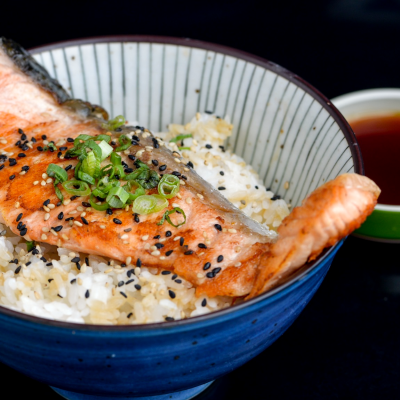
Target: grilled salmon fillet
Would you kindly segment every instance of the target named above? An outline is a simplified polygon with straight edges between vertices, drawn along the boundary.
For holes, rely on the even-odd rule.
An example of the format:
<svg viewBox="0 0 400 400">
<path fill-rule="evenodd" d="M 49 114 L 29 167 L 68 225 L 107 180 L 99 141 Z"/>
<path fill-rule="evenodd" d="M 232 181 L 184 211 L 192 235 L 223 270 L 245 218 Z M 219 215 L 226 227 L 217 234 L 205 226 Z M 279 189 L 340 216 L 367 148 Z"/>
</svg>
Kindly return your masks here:
<svg viewBox="0 0 400 400">
<path fill-rule="evenodd" d="M 184 163 L 180 155 L 167 149 L 161 139 L 156 139 L 147 129 L 126 126 L 119 128 L 119 132 L 108 132 L 102 126 L 107 114 L 101 107 L 70 98 L 63 88 L 40 67 L 27 52 L 13 42 L 2 38 L 0 42 L 0 213 L 11 230 L 27 239 L 57 245 L 74 251 L 105 256 L 124 262 L 174 271 L 196 286 L 197 295 L 255 296 L 275 286 L 281 277 L 285 277 L 359 226 L 372 211 L 380 191 L 368 178 L 350 174 L 344 178 L 340 177 L 314 192 L 306 202 L 285 219 L 279 231 L 279 240 L 273 244 L 266 230 L 235 207 Z M 121 133 L 133 133 L 137 137 L 132 146 L 120 154 L 126 165 L 133 168 L 133 159 L 139 159 L 159 174 L 173 173 L 181 178 L 180 190 L 177 196 L 169 200 L 169 209 L 180 207 L 186 215 L 186 223 L 177 228 L 166 223 L 157 225 L 165 211 L 146 215 L 133 214 L 131 208 L 96 211 L 88 203 L 88 197 L 69 196 L 65 191 L 63 203 L 56 196 L 52 180 L 46 174 L 47 166 L 52 163 L 64 168 L 71 179 L 77 160 L 65 158 L 66 151 L 73 146 L 73 139 L 82 134 L 93 136 L 109 133 L 114 139 Z M 51 140 L 58 146 L 56 151 L 43 151 Z M 174 214 L 171 219 L 180 219 L 183 215 Z"/>
<path fill-rule="evenodd" d="M 80 134 L 95 135 L 107 133 L 101 126 L 104 111 L 78 101 L 78 108 L 68 99 L 68 95 L 58 86 L 46 87 L 25 72 L 33 69 L 19 65 L 17 57 L 23 50 L 12 47 L 11 55 L 6 46 L 8 42 L 4 40 L 0 50 L 0 146 L 2 161 L 0 176 L 0 211 L 5 222 L 13 232 L 31 240 L 53 244 L 75 251 L 109 257 L 123 262 L 127 261 L 174 271 L 197 287 L 198 292 L 211 295 L 243 296 L 251 291 L 261 254 L 267 250 L 267 244 L 270 240 L 261 226 L 232 205 L 190 168 L 181 162 L 180 154 L 173 154 L 147 131 L 128 127 L 123 128 L 124 132 L 136 131 L 139 143 L 129 148 L 129 154 L 120 153 L 123 159 L 131 168 L 133 163 L 128 156 L 134 155 L 159 173 L 170 173 L 177 171 L 188 179 L 182 181 L 179 196 L 169 200 L 170 208 L 177 206 L 184 210 L 187 220 L 183 226 L 176 228 L 167 223 L 157 226 L 164 211 L 147 215 L 133 215 L 132 210 L 113 209 L 112 215 L 87 207 L 88 197 L 74 197 L 64 192 L 64 204 L 60 204 L 50 178 L 44 175 L 49 164 L 57 164 L 63 168 L 76 165 L 76 159 L 62 159 L 66 151 L 74 145 L 67 138 L 75 138 Z M 60 144 L 56 152 L 40 151 L 50 141 Z M 26 52 L 24 61 L 36 66 L 34 61 Z M 72 169 L 68 173 L 71 179 L 74 173 Z M 176 213 L 171 219 L 180 218 Z M 150 160 L 156 160 L 157 168 Z"/>
</svg>

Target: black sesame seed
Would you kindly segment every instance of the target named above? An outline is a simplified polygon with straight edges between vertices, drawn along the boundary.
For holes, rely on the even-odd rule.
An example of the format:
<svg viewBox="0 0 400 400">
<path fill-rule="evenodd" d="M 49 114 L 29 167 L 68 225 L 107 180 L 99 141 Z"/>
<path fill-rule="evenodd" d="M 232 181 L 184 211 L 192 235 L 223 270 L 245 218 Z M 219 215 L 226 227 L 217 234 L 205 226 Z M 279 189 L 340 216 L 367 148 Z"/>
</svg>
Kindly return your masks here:
<svg viewBox="0 0 400 400">
<path fill-rule="evenodd" d="M 174 280 L 179 276 L 177 274 L 173 274 L 171 278 L 173 280 Z"/>
<path fill-rule="evenodd" d="M 47 140 L 47 136 L 45 135 L 43 135 L 41 136 L 42 140 Z"/>
<path fill-rule="evenodd" d="M 31 141 L 32 143 L 36 143 L 38 141 L 33 137 L 32 136 Z"/>
<path fill-rule="evenodd" d="M 133 155 L 128 155 L 128 158 L 133 161 L 137 160 L 135 159 L 137 158 Z"/>
<path fill-rule="evenodd" d="M 72 258 L 71 262 L 76 263 L 80 262 L 80 257 L 77 256 L 77 257 Z"/>
<path fill-rule="evenodd" d="M 9 166 L 13 166 L 17 165 L 17 161 L 14 159 L 9 159 Z"/>
<path fill-rule="evenodd" d="M 215 275 L 221 271 L 221 268 L 219 267 L 215 268 L 212 270 L 213 271 L 211 272 Z"/>
<path fill-rule="evenodd" d="M 155 166 L 158 166 L 159 164 L 158 160 L 152 160 L 152 164 Z"/>
<path fill-rule="evenodd" d="M 18 264 L 18 259 L 17 258 L 12 261 L 10 262 L 13 263 Z"/>
<path fill-rule="evenodd" d="M 62 298 L 64 297 L 59 294 L 57 294 L 58 297 Z"/>
<path fill-rule="evenodd" d="M 259 189 L 259 188 L 256 184 L 255 189 Z"/>
<path fill-rule="evenodd" d="M 24 153 L 19 153 L 18 156 L 19 157 L 21 158 L 26 157 L 26 154 Z"/>
<path fill-rule="evenodd" d="M 184 242 L 184 238 L 182 236 L 179 241 L 180 242 L 180 246 L 183 246 Z"/>
<path fill-rule="evenodd" d="M 182 280 L 178 279 L 177 280 L 176 278 L 175 283 L 180 284 L 182 283 Z"/>
<path fill-rule="evenodd" d="M 141 285 L 137 284 L 134 285 L 134 286 L 137 290 L 141 290 Z"/>
<path fill-rule="evenodd" d="M 52 262 L 50 262 L 45 265 L 47 266 L 52 266 Z M 52 278 L 52 280 L 53 280 L 53 279 Z"/>
<path fill-rule="evenodd" d="M 88 267 L 89 265 L 89 261 L 88 257 L 85 257 L 85 262 Z"/>
<path fill-rule="evenodd" d="M 126 173 L 132 173 L 133 172 L 133 168 L 125 168 L 124 171 Z"/>
<path fill-rule="evenodd" d="M 18 274 L 21 270 L 22 266 L 20 266 L 16 268 L 15 273 L 16 274 Z"/>
<path fill-rule="evenodd" d="M 26 145 L 24 145 L 20 148 L 24 151 L 28 151 L 29 149 L 30 148 Z"/>
<path fill-rule="evenodd" d="M 13 180 L 15 177 L 15 175 L 12 175 L 8 178 L 11 180 Z"/>
<path fill-rule="evenodd" d="M 172 174 L 173 175 L 174 175 L 178 177 L 182 176 L 181 175 L 181 173 L 177 171 L 173 171 Z"/>
<path fill-rule="evenodd" d="M 132 312 L 128 314 L 127 317 L 128 319 L 132 317 L 131 316 L 134 314 Z"/>
<path fill-rule="evenodd" d="M 168 292 L 170 297 L 173 299 L 177 296 L 176 295 L 174 291 L 170 290 Z"/>
<path fill-rule="evenodd" d="M 203 269 L 203 270 L 207 270 L 211 267 L 211 263 L 209 262 L 208 262 L 204 264 Z"/>
<path fill-rule="evenodd" d="M 157 249 L 160 249 L 164 247 L 164 244 L 160 243 L 156 243 L 155 246 Z"/>
<path fill-rule="evenodd" d="M 224 176 L 224 174 L 225 176 L 224 171 L 220 171 L 220 175 Z"/>
<path fill-rule="evenodd" d="M 205 307 L 207 305 L 207 301 L 206 298 L 204 298 L 201 304 L 202 307 Z"/>
<path fill-rule="evenodd" d="M 189 250 L 185 252 L 184 251 L 184 255 L 191 255 L 195 252 L 193 250 Z"/>
<path fill-rule="evenodd" d="M 27 229 L 25 228 L 20 231 L 20 236 L 25 236 L 27 232 Z"/>
<path fill-rule="evenodd" d="M 159 168 L 160 171 L 164 171 L 167 167 L 166 165 L 161 165 Z"/>
<path fill-rule="evenodd" d="M 112 145 L 116 145 L 116 142 L 115 141 L 111 141 L 110 144 Z"/>
<path fill-rule="evenodd" d="M 218 263 L 222 262 L 224 258 L 223 255 L 219 255 L 217 258 L 217 261 Z"/>
<path fill-rule="evenodd" d="M 135 269 L 130 269 L 132 270 L 128 270 L 127 273 L 128 278 L 129 278 L 133 275 L 135 275 L 134 270 Z"/>
<path fill-rule="evenodd" d="M 76 283 L 76 279 L 72 279 L 70 282 L 70 284 L 72 284 Z"/>
<path fill-rule="evenodd" d="M 185 175 L 181 175 L 181 177 L 183 180 L 187 180 L 188 179 Z"/>
<path fill-rule="evenodd" d="M 133 140 L 132 139 L 131 144 L 134 146 L 140 145 L 139 144 L 137 141 Z"/>
<path fill-rule="evenodd" d="M 47 199 L 47 200 L 43 202 L 44 207 L 45 206 L 48 206 L 50 203 L 50 199 Z"/>
<path fill-rule="evenodd" d="M 33 262 L 29 261 L 24 265 L 28 266 Z"/>
<path fill-rule="evenodd" d="M 168 257 L 169 256 L 173 253 L 173 250 L 170 250 L 166 252 L 165 255 L 166 256 Z"/>
<path fill-rule="evenodd" d="M 176 320 L 172 317 L 167 316 L 166 318 L 165 316 L 165 320 L 168 322 L 171 322 Z"/>
<path fill-rule="evenodd" d="M 15 146 L 19 147 L 20 145 L 21 147 L 21 140 L 18 140 L 15 144 Z"/>
<path fill-rule="evenodd" d="M 64 151 L 68 149 L 68 147 L 64 146 L 63 146 L 59 148 L 60 151 Z"/>
<path fill-rule="evenodd" d="M 212 149 L 212 145 L 208 144 L 206 144 L 205 147 L 209 149 Z"/>
<path fill-rule="evenodd" d="M 27 135 L 24 133 L 23 135 L 22 133 L 21 140 L 25 141 L 27 139 Z"/>
<path fill-rule="evenodd" d="M 47 262 L 47 260 L 43 255 L 40 259 L 44 262 Z"/>
<path fill-rule="evenodd" d="M 43 147 L 39 146 L 37 146 L 37 150 L 41 152 L 43 151 Z"/>
<path fill-rule="evenodd" d="M 71 143 L 74 142 L 74 139 L 69 137 L 68 139 L 67 137 L 67 142 Z"/>
<path fill-rule="evenodd" d="M 188 167 L 193 168 L 194 168 L 194 166 L 192 162 L 190 160 L 187 164 Z"/>
<path fill-rule="evenodd" d="M 32 254 L 35 255 L 39 254 L 39 250 L 36 248 L 35 247 L 32 251 Z"/>
<path fill-rule="evenodd" d="M 212 272 L 210 272 L 206 274 L 206 277 L 210 278 L 214 278 L 214 273 Z"/>
<path fill-rule="evenodd" d="M 219 189 L 217 190 L 222 190 L 220 191 L 225 190 L 226 190 L 226 188 L 222 186 L 221 186 L 217 188 Z"/>
<path fill-rule="evenodd" d="M 88 221 L 83 217 L 81 217 L 82 222 L 86 225 L 89 225 Z"/>
<path fill-rule="evenodd" d="M 19 222 L 21 219 L 23 215 L 23 213 L 20 213 L 17 217 L 16 221 Z"/>
<path fill-rule="evenodd" d="M 73 201 L 79 197 L 81 196 L 79 196 L 75 195 L 71 197 L 70 200 Z"/>
<path fill-rule="evenodd" d="M 118 287 L 120 287 L 124 285 L 126 283 L 124 281 L 120 281 L 119 283 L 118 281 Z"/>
<path fill-rule="evenodd" d="M 24 225 L 22 222 L 23 221 L 20 221 L 17 226 L 18 231 L 19 230 L 23 229 Z"/>
<path fill-rule="evenodd" d="M 48 279 L 48 282 L 50 283 L 55 280 L 53 279 Z"/>
<path fill-rule="evenodd" d="M 137 223 L 141 222 L 140 221 L 138 214 L 135 213 L 134 216 L 134 221 Z"/>
<path fill-rule="evenodd" d="M 23 133 L 24 135 L 24 131 L 20 128 L 18 128 L 18 133 L 22 135 Z"/>
<path fill-rule="evenodd" d="M 53 230 L 57 232 L 59 232 L 64 228 L 62 227 L 64 226 L 60 225 L 53 228 Z"/>
<path fill-rule="evenodd" d="M 127 295 L 123 292 L 121 290 L 120 294 L 124 297 L 127 298 Z"/>
<path fill-rule="evenodd" d="M 57 217 L 59 219 L 57 220 L 62 220 L 64 217 L 64 213 L 62 212 L 60 212 Z"/>
<path fill-rule="evenodd" d="M 77 269 L 80 270 L 81 270 L 81 266 L 79 262 L 77 262 L 76 265 Z"/>
<path fill-rule="evenodd" d="M 282 198 L 281 197 L 280 195 L 279 195 L 275 195 L 270 199 L 274 201 Z"/>
<path fill-rule="evenodd" d="M 198 246 L 198 247 L 203 249 L 207 249 L 207 246 L 204 244 L 203 243 L 199 243 Z"/>
<path fill-rule="evenodd" d="M 135 135 L 132 135 L 132 139 L 137 141 L 138 143 L 140 141 L 139 137 Z"/>
<path fill-rule="evenodd" d="M 220 224 L 214 224 L 214 226 L 218 231 L 222 231 L 222 228 Z"/>
<path fill-rule="evenodd" d="M 152 238 L 154 239 L 158 239 L 162 236 L 161 235 L 157 235 Z"/>
<path fill-rule="evenodd" d="M 113 213 L 113 212 L 109 207 L 106 211 L 107 216 L 108 215 L 112 215 Z"/>
<path fill-rule="evenodd" d="M 85 298 L 89 298 L 90 297 L 90 293 L 88 289 L 85 294 Z"/>
<path fill-rule="evenodd" d="M 127 285 L 135 281 L 134 279 L 131 279 L 129 280 L 125 283 Z"/>
<path fill-rule="evenodd" d="M 74 219 L 74 217 L 70 217 L 65 219 L 66 222 L 70 221 Z"/>
<path fill-rule="evenodd" d="M 27 172 L 29 170 L 29 166 L 25 165 L 27 166 L 24 166 L 20 169 L 23 171 Z"/>
<path fill-rule="evenodd" d="M 72 167 L 72 165 L 67 165 L 69 166 L 65 167 L 65 171 L 69 171 Z"/>
<path fill-rule="evenodd" d="M 1 170 L 6 166 L 3 164 L 1 165 L 0 166 L 0 170 Z"/>
<path fill-rule="evenodd" d="M 171 274 L 171 271 L 169 271 L 165 270 L 160 273 L 163 275 L 167 275 Z"/>
</svg>

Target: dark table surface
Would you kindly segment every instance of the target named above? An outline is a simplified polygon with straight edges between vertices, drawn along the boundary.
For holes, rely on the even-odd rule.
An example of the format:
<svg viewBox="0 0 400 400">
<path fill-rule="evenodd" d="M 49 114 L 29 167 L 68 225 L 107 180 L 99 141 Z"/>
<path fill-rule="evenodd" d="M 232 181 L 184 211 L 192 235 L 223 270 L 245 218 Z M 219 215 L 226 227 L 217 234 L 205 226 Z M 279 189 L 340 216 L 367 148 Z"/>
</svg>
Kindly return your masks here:
<svg viewBox="0 0 400 400">
<path fill-rule="evenodd" d="M 172 1 L 167 2 L 118 0 L 108 1 L 73 0 L 62 2 L 36 0 L 28 3 L 6 1 L 1 4 L 0 36 L 12 38 L 28 48 L 58 41 L 90 36 L 114 34 L 147 34 L 186 37 L 214 42 L 245 50 L 280 64 L 308 81 L 329 98 L 357 90 L 381 87 L 400 87 L 400 0 L 318 0 L 298 1 L 216 0 L 209 2 Z M 400 278 L 399 245 L 369 242 L 350 236 L 339 251 L 325 280 L 313 299 L 293 325 L 276 343 L 250 362 L 216 382 L 199 399 L 322 399 L 341 398 L 363 399 L 399 398 L 400 392 L 400 318 Z M 43 400 L 60 398 L 49 388 L 0 364 L 1 380 L 18 388 L 18 399 L 36 396 Z"/>
</svg>

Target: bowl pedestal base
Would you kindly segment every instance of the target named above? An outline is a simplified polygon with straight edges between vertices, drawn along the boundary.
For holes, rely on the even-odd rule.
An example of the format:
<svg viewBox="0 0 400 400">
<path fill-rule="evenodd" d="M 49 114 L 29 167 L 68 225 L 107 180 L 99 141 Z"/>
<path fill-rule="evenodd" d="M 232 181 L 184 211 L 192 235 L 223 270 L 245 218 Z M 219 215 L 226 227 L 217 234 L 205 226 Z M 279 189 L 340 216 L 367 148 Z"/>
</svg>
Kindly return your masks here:
<svg viewBox="0 0 400 400">
<path fill-rule="evenodd" d="M 213 381 L 202 385 L 182 391 L 171 393 L 153 396 L 137 397 L 106 397 L 94 395 L 78 393 L 52 387 L 53 390 L 61 396 L 68 400 L 102 400 L 121 399 L 144 400 L 188 400 L 192 399 L 208 388 L 213 382 Z"/>
</svg>

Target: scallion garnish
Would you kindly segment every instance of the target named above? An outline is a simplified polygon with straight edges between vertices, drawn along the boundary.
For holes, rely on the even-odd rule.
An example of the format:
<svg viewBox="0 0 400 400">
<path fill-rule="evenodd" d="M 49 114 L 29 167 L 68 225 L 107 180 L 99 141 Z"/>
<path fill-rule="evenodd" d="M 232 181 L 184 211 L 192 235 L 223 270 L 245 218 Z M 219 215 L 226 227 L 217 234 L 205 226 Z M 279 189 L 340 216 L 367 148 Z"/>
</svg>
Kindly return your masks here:
<svg viewBox="0 0 400 400">
<path fill-rule="evenodd" d="M 64 182 L 62 185 L 67 192 L 74 195 L 81 196 L 88 196 L 91 192 L 89 187 L 87 183 L 79 180 L 71 180 Z"/>
<path fill-rule="evenodd" d="M 169 174 L 165 174 L 160 181 L 158 185 L 158 191 L 160 195 L 168 199 L 174 197 L 179 190 L 180 186 L 180 182 L 178 177 L 174 175 Z"/>
<path fill-rule="evenodd" d="M 59 166 L 55 164 L 50 164 L 48 167 L 46 172 L 49 177 L 51 177 L 55 178 L 54 184 L 55 192 L 60 201 L 64 200 L 62 193 L 58 187 L 58 184 L 61 183 L 65 182 L 68 178 L 68 174 L 67 173 L 64 169 Z"/>
<path fill-rule="evenodd" d="M 32 251 L 36 246 L 36 242 L 34 241 L 28 241 L 26 242 L 27 246 L 27 249 L 28 253 Z"/>
<path fill-rule="evenodd" d="M 121 114 L 113 119 L 108 121 L 107 122 L 102 124 L 102 127 L 110 131 L 116 131 L 114 130 L 125 124 L 125 119 Z"/>
<path fill-rule="evenodd" d="M 135 199 L 135 200 L 132 207 L 132 211 L 135 213 L 142 215 L 153 213 L 161 210 L 161 209 L 165 208 L 164 203 L 161 202 L 160 199 L 153 195 L 142 195 Z M 168 201 L 167 204 L 168 206 Z"/>
<path fill-rule="evenodd" d="M 130 139 L 125 135 L 121 135 L 118 139 L 118 140 L 120 144 L 115 150 L 116 152 L 120 152 L 128 149 L 132 144 Z"/>
<path fill-rule="evenodd" d="M 175 227 L 178 227 L 182 225 L 186 222 L 186 216 L 184 212 L 181 208 L 177 207 L 174 208 L 174 209 L 166 211 L 163 216 L 161 220 L 156 224 L 158 225 L 162 225 L 165 221 L 166 220 L 171 225 Z M 169 216 L 176 212 L 182 215 L 183 215 L 184 221 L 178 224 L 177 225 L 172 222 Z"/>
<path fill-rule="evenodd" d="M 171 142 L 175 143 L 188 138 L 192 138 L 194 136 L 191 134 L 181 134 L 177 136 L 169 141 L 170 142 Z"/>
<path fill-rule="evenodd" d="M 110 207 L 108 203 L 106 202 L 100 203 L 102 204 L 97 204 L 97 202 L 95 202 L 95 196 L 96 196 L 93 191 L 90 197 L 90 200 L 89 200 L 91 207 L 98 211 L 104 211 L 108 209 Z"/>
<path fill-rule="evenodd" d="M 113 187 L 109 192 L 106 201 L 109 204 L 110 208 L 121 208 L 125 207 L 125 205 L 129 198 L 129 193 L 126 192 L 124 188 L 120 187 Z"/>
</svg>

